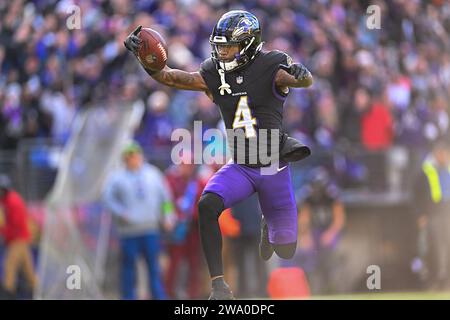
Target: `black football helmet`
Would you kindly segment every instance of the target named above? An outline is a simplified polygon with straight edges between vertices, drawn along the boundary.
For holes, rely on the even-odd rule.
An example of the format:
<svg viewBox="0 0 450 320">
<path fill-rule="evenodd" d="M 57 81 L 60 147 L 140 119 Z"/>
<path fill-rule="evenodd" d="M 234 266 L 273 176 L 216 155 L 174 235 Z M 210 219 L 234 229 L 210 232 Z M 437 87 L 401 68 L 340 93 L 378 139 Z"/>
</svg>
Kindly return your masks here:
<svg viewBox="0 0 450 320">
<path fill-rule="evenodd" d="M 248 64 L 261 50 L 263 43 L 261 40 L 261 28 L 258 20 L 255 15 L 243 10 L 234 10 L 226 13 L 221 17 L 215 26 L 210 37 L 210 43 L 212 47 L 212 60 L 216 63 L 216 67 L 227 72 L 238 70 Z M 240 51 L 235 55 L 235 59 L 229 62 L 221 61 L 218 54 L 217 47 L 220 45 L 239 45 Z"/>
</svg>

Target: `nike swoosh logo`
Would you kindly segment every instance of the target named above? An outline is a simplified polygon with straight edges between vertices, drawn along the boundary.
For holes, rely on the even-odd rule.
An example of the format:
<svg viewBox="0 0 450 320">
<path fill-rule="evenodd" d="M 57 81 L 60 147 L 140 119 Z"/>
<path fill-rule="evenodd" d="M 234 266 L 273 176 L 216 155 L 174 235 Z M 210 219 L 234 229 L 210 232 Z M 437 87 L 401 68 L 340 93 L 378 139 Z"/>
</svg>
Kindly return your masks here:
<svg viewBox="0 0 450 320">
<path fill-rule="evenodd" d="M 286 168 L 288 166 L 285 166 L 281 168 L 277 168 L 278 173 L 279 172 Z"/>
</svg>

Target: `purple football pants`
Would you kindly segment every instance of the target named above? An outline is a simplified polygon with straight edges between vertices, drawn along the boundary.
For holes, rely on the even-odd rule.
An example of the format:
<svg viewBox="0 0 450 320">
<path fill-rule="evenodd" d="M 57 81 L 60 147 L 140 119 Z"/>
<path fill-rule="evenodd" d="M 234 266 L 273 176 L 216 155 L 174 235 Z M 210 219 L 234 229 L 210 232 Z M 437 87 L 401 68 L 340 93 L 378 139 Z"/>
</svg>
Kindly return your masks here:
<svg viewBox="0 0 450 320">
<path fill-rule="evenodd" d="M 261 208 L 269 229 L 269 242 L 275 244 L 285 244 L 297 242 L 297 209 L 292 184 L 289 164 L 281 162 L 277 173 L 272 175 L 262 175 L 259 168 L 252 168 L 237 164 L 231 162 L 223 166 L 208 182 L 203 192 L 206 193 L 210 192 L 218 195 L 223 199 L 225 208 L 228 208 L 245 199 L 255 192 L 258 193 Z"/>
</svg>

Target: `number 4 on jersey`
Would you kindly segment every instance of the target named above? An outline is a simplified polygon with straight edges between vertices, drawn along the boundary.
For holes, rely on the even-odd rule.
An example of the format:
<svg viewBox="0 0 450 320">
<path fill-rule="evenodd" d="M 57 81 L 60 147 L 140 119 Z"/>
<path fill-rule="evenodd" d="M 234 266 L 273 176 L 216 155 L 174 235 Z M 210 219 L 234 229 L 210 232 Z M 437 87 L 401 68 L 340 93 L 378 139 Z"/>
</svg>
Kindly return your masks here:
<svg viewBox="0 0 450 320">
<path fill-rule="evenodd" d="M 256 124 L 256 118 L 252 118 L 251 111 L 248 105 L 248 100 L 247 96 L 242 96 L 238 102 L 237 109 L 235 113 L 235 117 L 233 123 L 233 129 L 244 128 L 245 132 L 246 138 L 256 137 L 256 131 L 254 127 Z"/>
</svg>

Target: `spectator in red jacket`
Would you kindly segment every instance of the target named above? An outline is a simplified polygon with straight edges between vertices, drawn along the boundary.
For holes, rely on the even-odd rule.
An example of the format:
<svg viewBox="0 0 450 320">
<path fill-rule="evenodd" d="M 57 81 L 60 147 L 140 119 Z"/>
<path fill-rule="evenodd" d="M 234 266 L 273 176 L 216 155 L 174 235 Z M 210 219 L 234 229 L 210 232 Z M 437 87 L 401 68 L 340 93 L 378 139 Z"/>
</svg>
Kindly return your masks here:
<svg viewBox="0 0 450 320">
<path fill-rule="evenodd" d="M 34 270 L 30 246 L 31 238 L 31 233 L 28 224 L 27 211 L 25 203 L 19 194 L 15 191 L 12 188 L 10 179 L 5 175 L 0 175 L 0 204 L 5 216 L 5 224 L 0 227 L 0 234 L 5 239 L 6 249 L 4 260 L 4 266 L 3 289 L 7 291 L 11 296 L 15 296 L 16 286 L 16 282 L 18 274 L 22 270 L 31 289 L 35 288 L 37 280 Z"/>
<path fill-rule="evenodd" d="M 392 145 L 394 137 L 394 120 L 390 110 L 390 108 L 385 98 L 379 99 L 375 98 L 375 100 L 371 105 L 362 118 L 362 141 L 365 148 L 369 151 L 366 157 L 366 163 L 368 167 L 369 175 L 369 188 L 373 191 L 385 192 L 388 186 L 386 174 L 387 168 L 387 161 L 385 151 L 389 149 Z"/>
<path fill-rule="evenodd" d="M 387 150 L 392 145 L 394 133 L 394 121 L 388 106 L 381 101 L 375 101 L 370 108 L 364 115 L 362 118 L 362 140 L 364 145 L 368 150 L 375 151 Z"/>
</svg>

